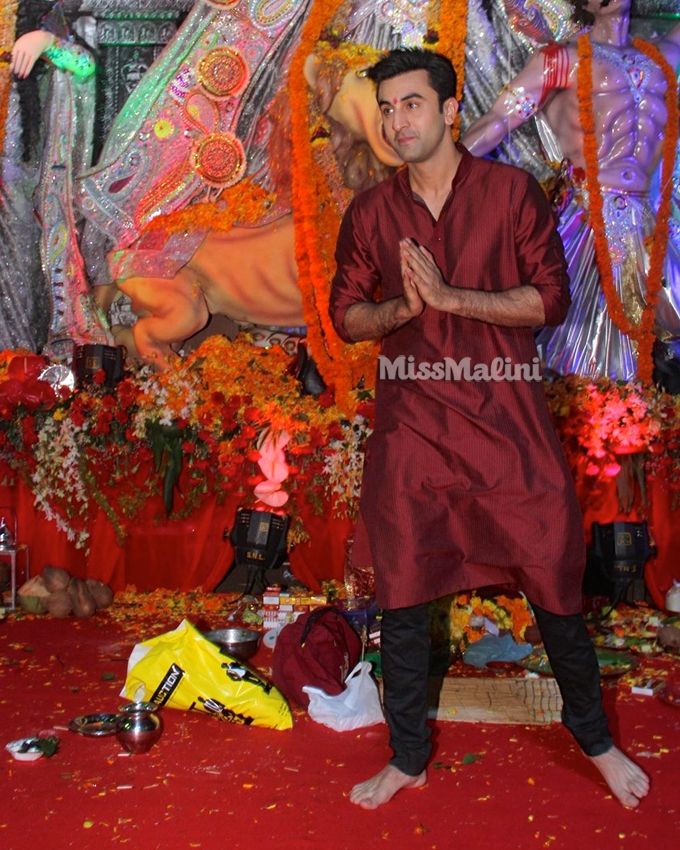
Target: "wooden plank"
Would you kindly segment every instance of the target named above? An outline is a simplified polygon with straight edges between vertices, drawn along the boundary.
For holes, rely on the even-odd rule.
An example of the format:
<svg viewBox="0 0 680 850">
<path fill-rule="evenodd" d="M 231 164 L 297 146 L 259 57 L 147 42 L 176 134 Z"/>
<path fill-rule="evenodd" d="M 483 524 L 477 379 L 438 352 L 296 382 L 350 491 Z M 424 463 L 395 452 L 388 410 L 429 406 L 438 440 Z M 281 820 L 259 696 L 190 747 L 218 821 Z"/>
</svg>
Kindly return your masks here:
<svg viewBox="0 0 680 850">
<path fill-rule="evenodd" d="M 430 717 L 445 721 L 509 724 L 549 724 L 561 721 L 562 700 L 555 678 L 542 676 L 538 678 L 508 677 L 431 678 L 429 685 Z"/>
</svg>

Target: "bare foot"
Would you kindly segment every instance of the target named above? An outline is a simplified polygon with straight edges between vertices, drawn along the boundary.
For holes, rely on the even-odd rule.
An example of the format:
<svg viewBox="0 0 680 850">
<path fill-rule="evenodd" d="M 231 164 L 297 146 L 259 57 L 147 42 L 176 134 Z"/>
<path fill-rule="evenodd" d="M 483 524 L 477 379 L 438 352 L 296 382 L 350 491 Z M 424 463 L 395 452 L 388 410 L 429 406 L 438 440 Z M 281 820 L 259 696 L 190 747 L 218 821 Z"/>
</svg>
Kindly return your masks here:
<svg viewBox="0 0 680 850">
<path fill-rule="evenodd" d="M 650 787 L 650 781 L 646 773 L 620 750 L 614 746 L 602 755 L 588 757 L 598 769 L 612 792 L 625 807 L 634 808 L 638 806 L 642 798 L 647 795 Z"/>
<path fill-rule="evenodd" d="M 426 782 L 426 771 L 414 776 L 407 775 L 395 767 L 389 764 L 379 772 L 379 773 L 367 780 L 354 786 L 350 793 L 350 801 L 365 809 L 375 809 L 387 802 L 400 790 L 404 788 L 417 788 L 423 786 Z"/>
</svg>

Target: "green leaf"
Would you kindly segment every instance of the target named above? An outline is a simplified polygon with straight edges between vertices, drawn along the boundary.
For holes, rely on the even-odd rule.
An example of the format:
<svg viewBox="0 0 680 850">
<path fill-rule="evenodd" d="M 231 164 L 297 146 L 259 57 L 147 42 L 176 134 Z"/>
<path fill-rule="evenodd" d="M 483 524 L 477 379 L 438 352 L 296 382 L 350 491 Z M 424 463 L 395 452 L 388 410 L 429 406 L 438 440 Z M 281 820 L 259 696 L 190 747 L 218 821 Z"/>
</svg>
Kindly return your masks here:
<svg viewBox="0 0 680 850">
<path fill-rule="evenodd" d="M 51 757 L 56 753 L 59 747 L 59 741 L 57 737 L 53 736 L 51 736 L 44 738 L 38 738 L 36 746 L 46 757 Z"/>
<path fill-rule="evenodd" d="M 462 760 L 462 764 L 465 765 L 473 764 L 474 763 L 482 758 L 481 754 L 471 753 L 466 753 Z"/>
</svg>

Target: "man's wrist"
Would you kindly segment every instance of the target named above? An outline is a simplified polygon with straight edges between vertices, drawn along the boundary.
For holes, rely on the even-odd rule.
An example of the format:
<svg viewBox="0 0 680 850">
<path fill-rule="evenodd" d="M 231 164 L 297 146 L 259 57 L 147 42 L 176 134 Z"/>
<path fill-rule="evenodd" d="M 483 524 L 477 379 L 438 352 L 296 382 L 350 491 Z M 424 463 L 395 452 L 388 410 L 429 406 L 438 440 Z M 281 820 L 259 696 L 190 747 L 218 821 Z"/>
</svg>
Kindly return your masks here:
<svg viewBox="0 0 680 850">
<path fill-rule="evenodd" d="M 436 300 L 431 305 L 436 311 L 454 314 L 458 314 L 462 309 L 463 302 L 461 296 L 461 290 L 448 286 L 443 286 L 437 294 Z"/>
<path fill-rule="evenodd" d="M 396 328 L 407 322 L 416 315 L 415 311 L 408 304 L 404 296 L 398 296 L 384 303 L 391 306 L 392 310 L 392 318 Z"/>
<path fill-rule="evenodd" d="M 410 321 L 416 314 L 413 310 L 408 308 L 407 301 L 401 296 L 377 303 L 361 302 L 354 304 L 346 311 L 343 322 L 347 334 L 355 341 L 370 339 L 380 339 Z"/>
</svg>

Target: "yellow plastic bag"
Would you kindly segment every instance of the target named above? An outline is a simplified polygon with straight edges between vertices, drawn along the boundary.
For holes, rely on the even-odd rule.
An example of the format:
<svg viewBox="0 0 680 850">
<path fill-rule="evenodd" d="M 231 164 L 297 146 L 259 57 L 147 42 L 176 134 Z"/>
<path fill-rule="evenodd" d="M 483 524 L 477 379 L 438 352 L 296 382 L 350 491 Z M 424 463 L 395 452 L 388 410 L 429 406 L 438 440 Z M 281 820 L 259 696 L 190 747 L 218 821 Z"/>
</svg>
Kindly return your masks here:
<svg viewBox="0 0 680 850">
<path fill-rule="evenodd" d="M 291 712 L 285 699 L 275 687 L 241 662 L 227 655 L 207 639 L 185 619 L 177 628 L 135 646 L 129 658 L 127 676 L 121 696 L 137 701 L 148 701 L 157 705 L 211 714 L 227 722 L 278 729 L 289 729 L 293 725 Z"/>
</svg>

